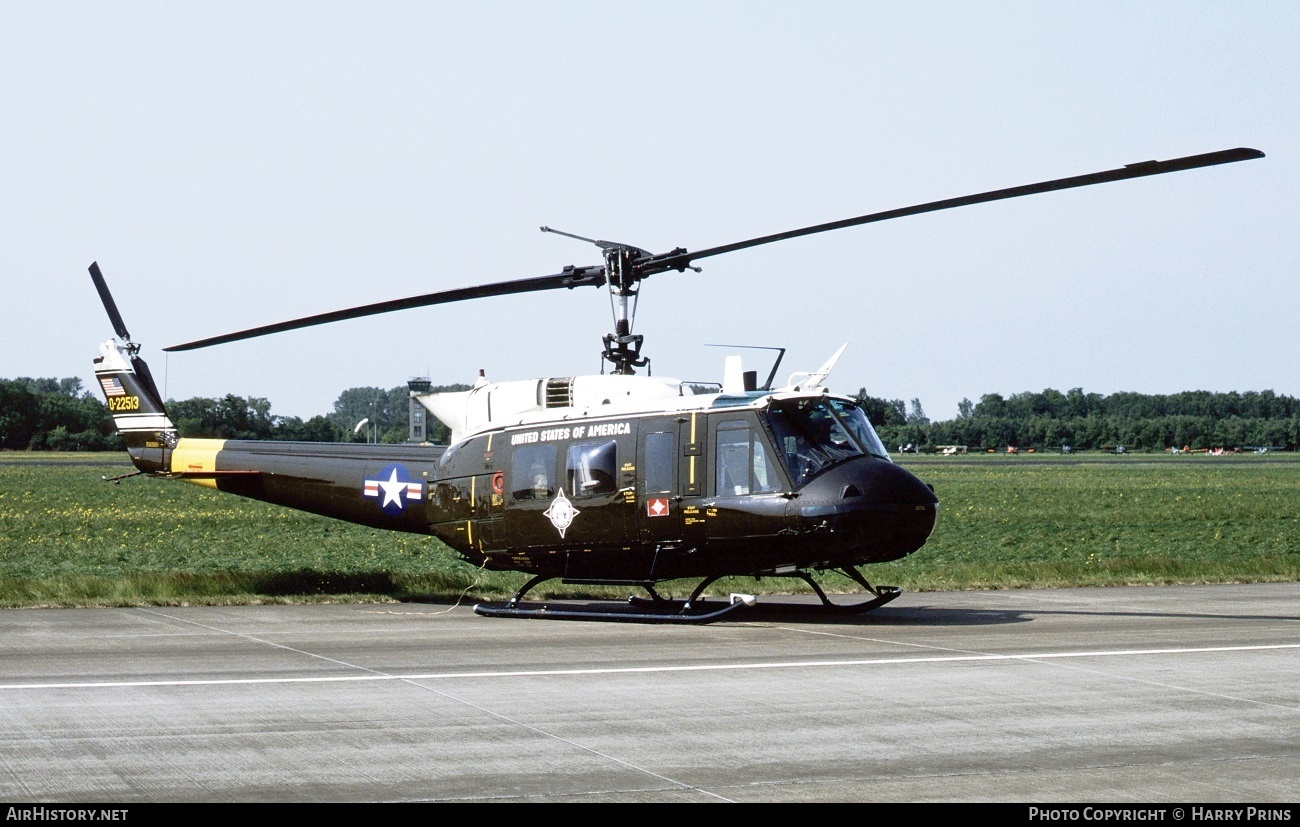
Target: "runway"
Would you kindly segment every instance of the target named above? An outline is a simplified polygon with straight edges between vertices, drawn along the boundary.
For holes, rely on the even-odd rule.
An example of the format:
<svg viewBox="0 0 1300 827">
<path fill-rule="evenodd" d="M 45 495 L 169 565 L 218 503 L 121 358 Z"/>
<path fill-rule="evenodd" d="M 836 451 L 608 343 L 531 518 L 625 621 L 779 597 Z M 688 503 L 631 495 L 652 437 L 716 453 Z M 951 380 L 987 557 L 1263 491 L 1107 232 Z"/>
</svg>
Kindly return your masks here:
<svg viewBox="0 0 1300 827">
<path fill-rule="evenodd" d="M 1300 784 L 1300 584 L 1249 585 L 906 594 L 873 614 L 850 620 L 761 616 L 696 628 L 480 618 L 467 608 L 417 604 L 0 611 L 0 799 L 35 802 L 298 801 L 484 801 L 746 802 L 813 801 L 1295 802 Z"/>
</svg>

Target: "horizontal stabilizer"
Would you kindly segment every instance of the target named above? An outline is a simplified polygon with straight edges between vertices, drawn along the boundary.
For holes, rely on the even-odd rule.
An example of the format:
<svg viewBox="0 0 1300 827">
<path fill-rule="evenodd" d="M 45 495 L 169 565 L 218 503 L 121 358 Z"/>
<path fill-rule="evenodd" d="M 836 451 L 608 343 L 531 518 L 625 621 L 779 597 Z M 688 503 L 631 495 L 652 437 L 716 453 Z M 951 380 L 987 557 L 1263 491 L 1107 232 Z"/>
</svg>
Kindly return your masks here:
<svg viewBox="0 0 1300 827">
<path fill-rule="evenodd" d="M 211 471 L 183 471 L 166 474 L 169 478 L 184 479 L 211 479 L 234 478 L 257 476 L 264 472 L 257 470 L 234 470 L 222 471 L 215 470 Z"/>
</svg>

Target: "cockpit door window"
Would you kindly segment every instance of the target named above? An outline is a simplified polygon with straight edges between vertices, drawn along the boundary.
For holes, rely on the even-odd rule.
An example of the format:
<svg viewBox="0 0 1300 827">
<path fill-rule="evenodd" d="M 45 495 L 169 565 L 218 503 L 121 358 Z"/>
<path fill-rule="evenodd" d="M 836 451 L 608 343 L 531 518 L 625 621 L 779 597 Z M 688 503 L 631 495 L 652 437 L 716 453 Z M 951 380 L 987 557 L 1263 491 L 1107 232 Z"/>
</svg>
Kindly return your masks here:
<svg viewBox="0 0 1300 827">
<path fill-rule="evenodd" d="M 782 483 L 771 452 L 759 433 L 744 419 L 721 421 L 716 428 L 714 459 L 714 496 L 735 496 L 780 491 Z"/>
</svg>

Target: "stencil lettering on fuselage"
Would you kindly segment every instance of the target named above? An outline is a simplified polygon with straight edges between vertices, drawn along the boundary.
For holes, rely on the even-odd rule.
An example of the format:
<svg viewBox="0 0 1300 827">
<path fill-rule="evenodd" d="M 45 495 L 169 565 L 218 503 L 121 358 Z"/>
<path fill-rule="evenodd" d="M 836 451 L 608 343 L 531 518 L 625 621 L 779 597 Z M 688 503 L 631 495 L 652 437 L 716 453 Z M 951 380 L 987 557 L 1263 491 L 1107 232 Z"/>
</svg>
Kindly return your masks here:
<svg viewBox="0 0 1300 827">
<path fill-rule="evenodd" d="M 510 444 L 513 446 L 553 441 L 613 436 L 630 434 L 632 430 L 630 421 L 602 423 L 592 425 L 577 425 L 514 433 L 510 437 Z"/>
</svg>

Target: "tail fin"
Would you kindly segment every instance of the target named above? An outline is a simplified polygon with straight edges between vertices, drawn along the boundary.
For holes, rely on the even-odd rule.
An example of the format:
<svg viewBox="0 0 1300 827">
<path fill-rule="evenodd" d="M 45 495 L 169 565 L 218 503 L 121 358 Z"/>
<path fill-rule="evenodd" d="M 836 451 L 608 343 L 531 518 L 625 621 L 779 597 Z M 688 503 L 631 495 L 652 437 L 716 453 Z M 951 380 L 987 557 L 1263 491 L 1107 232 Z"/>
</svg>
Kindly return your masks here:
<svg viewBox="0 0 1300 827">
<path fill-rule="evenodd" d="M 100 355 L 95 360 L 95 374 L 112 416 L 135 466 L 145 473 L 167 473 L 170 466 L 170 455 L 177 442 L 177 431 L 167 414 L 162 400 L 147 364 L 138 355 L 140 346 L 131 340 L 97 264 L 92 262 L 90 272 L 116 332 L 123 340 L 111 339 L 100 345 Z"/>
</svg>

